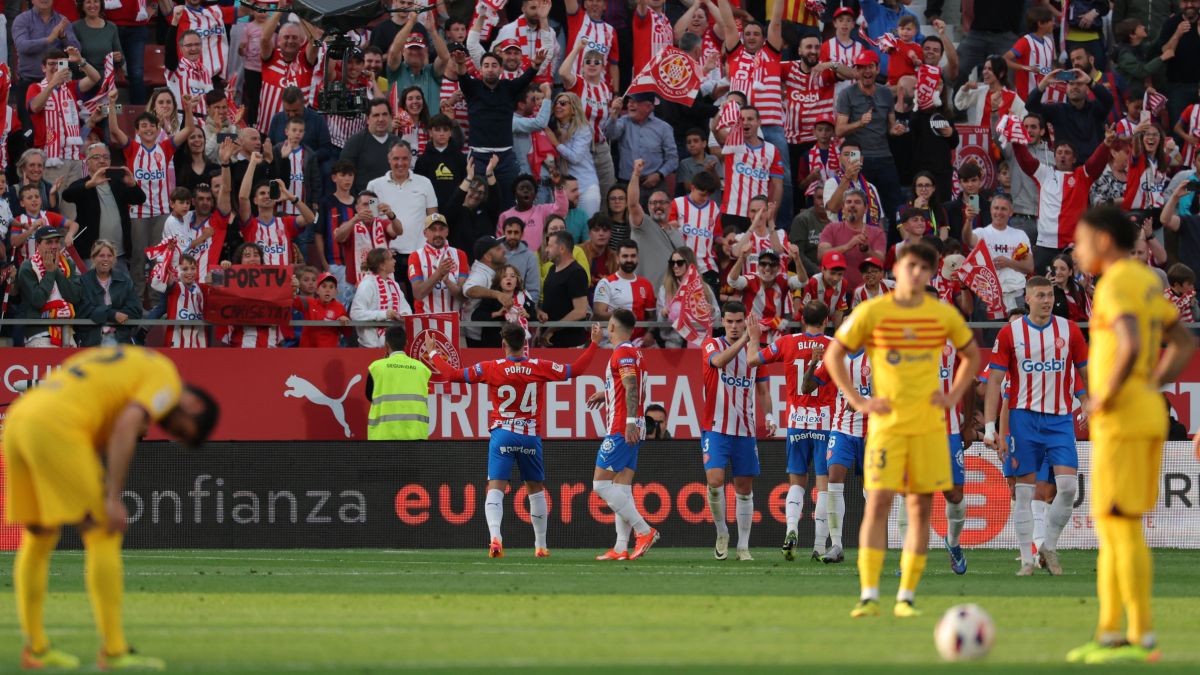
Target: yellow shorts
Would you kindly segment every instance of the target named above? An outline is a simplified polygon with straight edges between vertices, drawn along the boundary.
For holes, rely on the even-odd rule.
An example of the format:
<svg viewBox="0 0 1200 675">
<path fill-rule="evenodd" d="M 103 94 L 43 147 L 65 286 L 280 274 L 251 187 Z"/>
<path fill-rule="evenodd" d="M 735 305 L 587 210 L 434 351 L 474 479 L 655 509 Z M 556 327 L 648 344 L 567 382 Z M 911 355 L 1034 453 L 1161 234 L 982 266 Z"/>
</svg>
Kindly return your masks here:
<svg viewBox="0 0 1200 675">
<path fill-rule="evenodd" d="M 104 485 L 105 471 L 92 441 L 84 434 L 72 431 L 68 425 L 33 408 L 15 405 L 6 419 L 3 432 L 3 453 L 5 465 L 5 479 L 6 521 L 11 524 L 54 526 L 78 523 L 90 517 L 97 523 L 105 523 Z"/>
<path fill-rule="evenodd" d="M 865 447 L 864 486 L 866 490 L 884 490 L 917 494 L 929 494 L 952 489 L 952 480 L 948 435 L 943 431 L 919 435 L 895 435 L 884 432 L 877 434 L 869 431 Z"/>
<path fill-rule="evenodd" d="M 1105 437 L 1092 436 L 1091 479 L 1092 486 L 1091 511 L 1094 518 L 1114 514 L 1133 517 L 1138 517 L 1154 508 L 1158 496 L 1164 439 Z"/>
</svg>

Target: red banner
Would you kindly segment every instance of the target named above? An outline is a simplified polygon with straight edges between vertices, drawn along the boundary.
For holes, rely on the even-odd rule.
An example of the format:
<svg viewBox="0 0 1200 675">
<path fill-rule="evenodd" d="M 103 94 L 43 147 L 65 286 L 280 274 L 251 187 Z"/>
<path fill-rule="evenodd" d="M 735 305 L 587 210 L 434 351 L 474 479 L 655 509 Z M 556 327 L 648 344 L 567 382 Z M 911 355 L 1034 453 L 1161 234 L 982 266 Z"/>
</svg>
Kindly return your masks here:
<svg viewBox="0 0 1200 675">
<path fill-rule="evenodd" d="M 690 107 L 697 97 L 702 79 L 699 64 L 686 53 L 675 47 L 668 47 L 653 58 L 634 79 L 626 92 L 626 96 L 641 93 L 653 93 L 662 98 Z"/>
<path fill-rule="evenodd" d="M 942 73 L 941 68 L 922 64 L 918 70 L 916 96 L 916 104 L 919 110 L 926 110 L 940 106 L 942 102 L 940 96 L 942 88 Z"/>
<path fill-rule="evenodd" d="M 283 327 L 291 320 L 291 308 L 293 301 L 292 273 L 288 266 L 233 266 L 227 269 L 213 271 L 213 283 L 209 286 L 205 304 L 204 319 L 209 322 L 221 325 L 263 325 L 274 324 Z"/>
<path fill-rule="evenodd" d="M 973 162 L 979 165 L 983 173 L 983 188 L 986 190 L 995 188 L 996 182 L 996 168 L 991 156 L 991 132 L 989 126 L 985 125 L 981 126 L 965 125 L 956 125 L 960 140 L 953 157 L 953 163 L 956 169 L 961 168 L 965 162 Z M 957 195 L 957 170 L 953 179 L 955 186 L 955 192 Z"/>
<path fill-rule="evenodd" d="M 989 317 L 994 320 L 1004 318 L 1006 312 L 1002 289 L 989 250 L 981 239 L 971 252 L 958 272 L 959 279 L 976 294 L 979 299 L 985 303 Z"/>
</svg>

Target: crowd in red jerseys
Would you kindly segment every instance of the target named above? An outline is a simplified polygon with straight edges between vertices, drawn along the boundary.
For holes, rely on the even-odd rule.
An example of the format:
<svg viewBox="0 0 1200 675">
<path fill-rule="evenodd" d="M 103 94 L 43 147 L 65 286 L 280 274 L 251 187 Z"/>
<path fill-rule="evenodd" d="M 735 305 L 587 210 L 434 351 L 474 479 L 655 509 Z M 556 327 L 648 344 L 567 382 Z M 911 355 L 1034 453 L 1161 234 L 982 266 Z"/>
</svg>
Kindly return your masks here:
<svg viewBox="0 0 1200 675">
<path fill-rule="evenodd" d="M 204 330 L 172 331 L 165 338 L 174 346 L 371 346 L 382 342 L 378 329 L 341 329 L 348 320 L 393 320 L 408 312 L 458 312 L 464 321 L 518 321 L 544 346 L 583 346 L 583 330 L 538 330 L 538 322 L 608 318 L 619 307 L 671 326 L 634 334 L 641 347 L 700 346 L 722 301 L 739 300 L 759 322 L 764 341 L 799 330 L 802 306 L 822 299 L 834 327 L 860 303 L 890 290 L 890 263 L 907 243 L 926 239 L 943 254 L 935 290 L 972 320 L 990 317 L 959 271 L 975 250 L 987 250 L 1008 311 L 1021 307 L 1026 278 L 1044 274 L 1055 284 L 1055 314 L 1080 322 L 1090 317 L 1092 280 L 1076 271 L 1070 253 L 1076 220 L 1089 205 L 1116 203 L 1141 231 L 1136 255 L 1160 273 L 1166 295 L 1190 321 L 1197 312 L 1194 271 L 1200 263 L 1200 1 L 1180 0 L 1169 16 L 1149 15 L 1152 4 L 1070 1 L 927 3 L 922 17 L 901 0 L 508 0 L 381 0 L 379 19 L 348 34 L 356 46 L 345 61 L 329 59 L 324 29 L 288 12 L 286 0 L 249 6 L 225 0 L 34 0 L 6 4 L 9 52 L 0 66 L 0 260 L 7 318 L 94 317 L 115 321 L 108 278 L 95 279 L 93 254 L 114 253 L 113 278 L 132 287 L 121 319 L 202 317 L 206 283 L 222 265 L 291 265 L 296 276 L 296 318 L 328 320 L 331 328 L 294 335 L 265 326 L 220 336 Z M 629 86 L 665 77 L 648 66 L 671 45 L 692 58 L 700 84 L 691 106 Z M 327 74 L 345 79 L 369 98 L 365 115 L 341 116 L 318 112 Z M 499 344 L 495 329 L 470 329 L 466 345 Z M 102 339 L 144 341 L 144 333 L 108 326 Z M 49 255 L 60 256 L 62 274 L 43 284 Z M 21 345 L 31 332 L 19 327 L 5 335 Z"/>
</svg>

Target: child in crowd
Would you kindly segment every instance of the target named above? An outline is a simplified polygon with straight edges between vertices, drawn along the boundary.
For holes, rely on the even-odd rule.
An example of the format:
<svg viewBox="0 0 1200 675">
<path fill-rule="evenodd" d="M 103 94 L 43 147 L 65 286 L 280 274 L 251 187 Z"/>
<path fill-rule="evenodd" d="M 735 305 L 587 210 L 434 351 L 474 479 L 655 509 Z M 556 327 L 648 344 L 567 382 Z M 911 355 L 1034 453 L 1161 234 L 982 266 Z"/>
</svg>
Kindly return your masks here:
<svg viewBox="0 0 1200 675">
<path fill-rule="evenodd" d="M 319 321 L 338 322 L 341 326 L 320 327 L 308 326 L 299 331 L 298 346 L 304 348 L 334 348 L 339 346 L 339 337 L 346 332 L 344 327 L 350 320 L 347 311 L 342 303 L 336 299 L 338 288 L 338 281 L 331 273 L 325 272 L 318 277 L 314 268 L 302 268 L 299 272 L 301 292 L 297 295 L 293 307 L 294 315 L 299 313 L 299 319 Z M 304 294 L 305 287 L 310 284 L 314 286 L 315 296 Z M 305 276 L 311 279 L 306 281 Z"/>
<path fill-rule="evenodd" d="M 914 41 L 918 32 L 917 18 L 910 14 L 905 14 L 899 18 L 896 31 L 897 39 L 895 48 L 888 56 L 888 86 L 895 86 L 899 84 L 901 78 L 907 76 L 916 76 L 916 69 L 921 65 L 923 56 L 923 47 Z"/>
<path fill-rule="evenodd" d="M 1196 316 L 1200 315 L 1200 310 L 1197 306 L 1197 296 L 1195 286 L 1196 277 L 1194 271 L 1184 263 L 1176 263 L 1169 268 L 1167 274 L 1169 286 L 1164 292 L 1164 296 L 1176 306 L 1181 322 L 1188 323 L 1194 321 Z"/>
<path fill-rule="evenodd" d="M 846 267 L 845 257 L 837 251 L 829 251 L 822 257 L 820 274 L 810 278 L 800 295 L 800 302 L 795 305 L 801 309 L 810 302 L 815 300 L 823 302 L 830 309 L 829 322 L 833 328 L 839 326 L 845 313 L 849 310 L 849 299 L 850 293 L 845 284 L 844 275 Z M 796 317 L 797 321 L 803 321 L 802 317 Z"/>
<path fill-rule="evenodd" d="M 191 320 L 203 320 L 205 304 L 205 287 L 198 283 L 199 275 L 197 258 L 185 253 L 180 256 L 178 262 L 178 281 L 168 286 L 158 305 L 146 315 L 146 319 Z M 201 326 L 167 326 L 162 346 L 174 348 L 204 348 L 208 346 L 207 328 Z"/>
<path fill-rule="evenodd" d="M 854 290 L 850 304 L 851 309 L 868 300 L 891 292 L 894 287 L 894 281 L 885 278 L 883 262 L 875 257 L 868 257 L 860 264 L 859 268 L 864 282 Z"/>
</svg>

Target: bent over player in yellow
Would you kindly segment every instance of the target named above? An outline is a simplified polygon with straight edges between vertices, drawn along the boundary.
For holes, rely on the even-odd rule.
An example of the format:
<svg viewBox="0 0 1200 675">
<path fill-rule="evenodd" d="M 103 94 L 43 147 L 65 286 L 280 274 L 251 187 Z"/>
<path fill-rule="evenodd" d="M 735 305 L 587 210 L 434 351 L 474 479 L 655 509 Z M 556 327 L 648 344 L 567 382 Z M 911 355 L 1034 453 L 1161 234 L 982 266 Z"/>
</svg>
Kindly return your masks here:
<svg viewBox="0 0 1200 675">
<path fill-rule="evenodd" d="M 1103 275 L 1096 286 L 1091 323 L 1091 355 L 1087 368 L 1093 398 L 1090 424 L 1092 487 L 1091 509 L 1098 538 L 1097 586 L 1100 615 L 1095 640 L 1069 652 L 1068 662 L 1105 663 L 1158 660 L 1159 654 L 1152 629 L 1150 602 L 1152 579 L 1151 553 L 1144 542 L 1142 516 L 1156 505 L 1163 446 L 1167 436 L 1168 414 L 1159 388 L 1176 379 L 1195 349 L 1195 339 L 1179 320 L 1174 305 L 1164 298 L 1160 281 L 1144 263 L 1129 258 L 1139 233 L 1118 208 L 1098 207 L 1086 212 L 1076 231 L 1075 256 L 1084 272 Z M 1123 639 L 1120 631 L 1123 612 L 1128 625 Z"/>
<path fill-rule="evenodd" d="M 85 573 L 88 593 L 102 643 L 98 658 L 99 669 L 163 669 L 163 661 L 134 654 L 125 641 L 121 617 L 123 587 L 121 549 L 127 516 L 121 494 L 137 441 L 155 421 L 166 433 L 192 446 L 203 442 L 216 424 L 219 409 L 211 397 L 202 391 L 182 384 L 175 367 L 166 357 L 149 350 L 129 346 L 86 350 L 67 359 L 59 370 L 18 399 L 10 409 L 3 432 L 7 520 L 25 528 L 14 563 L 13 582 L 19 619 L 25 642 L 21 662 L 22 668 L 78 668 L 79 658 L 51 647 L 43 622 L 51 556 L 63 525 L 76 525 L 86 548 Z"/>
<path fill-rule="evenodd" d="M 905 492 L 909 525 L 901 558 L 901 581 L 894 612 L 897 617 L 912 617 L 921 614 L 913 606 L 915 591 L 926 564 L 932 495 L 952 488 L 949 443 L 945 430 L 945 410 L 956 406 L 978 371 L 980 356 L 972 334 L 955 307 L 928 297 L 925 290 L 938 263 L 938 253 L 926 243 L 914 243 L 904 246 L 893 269 L 896 282 L 895 291 L 860 304 L 837 331 L 825 354 L 824 365 L 852 407 L 870 416 L 864 462 L 867 503 L 860 531 L 858 565 L 861 588 L 860 600 L 850 615 L 858 617 L 879 615 L 879 582 L 887 545 L 887 516 L 895 494 Z M 843 356 L 865 347 L 872 367 L 873 393 L 868 400 L 853 386 Z M 942 351 L 948 339 L 959 351 L 961 360 L 949 392 L 943 393 L 939 378 Z"/>
</svg>

